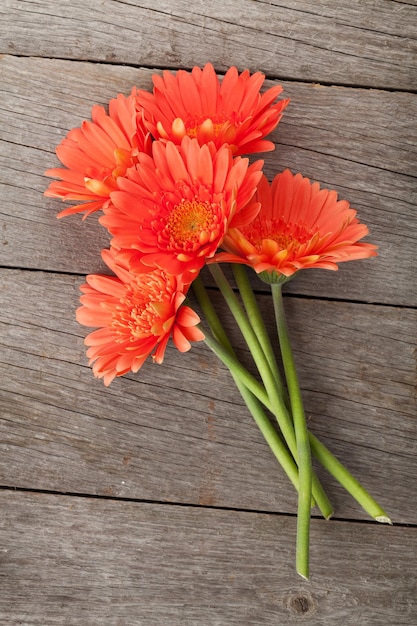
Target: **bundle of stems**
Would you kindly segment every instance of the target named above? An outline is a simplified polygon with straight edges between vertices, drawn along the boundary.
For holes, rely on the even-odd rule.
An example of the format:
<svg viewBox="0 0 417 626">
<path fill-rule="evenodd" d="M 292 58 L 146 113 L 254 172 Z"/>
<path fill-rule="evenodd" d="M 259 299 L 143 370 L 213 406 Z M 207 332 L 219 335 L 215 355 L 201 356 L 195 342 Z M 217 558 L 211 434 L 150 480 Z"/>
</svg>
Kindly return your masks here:
<svg viewBox="0 0 417 626">
<path fill-rule="evenodd" d="M 288 331 L 282 294 L 282 281 L 270 282 L 277 329 L 279 350 L 285 376 L 285 385 L 282 379 L 276 357 L 245 268 L 239 264 L 231 264 L 237 290 L 237 294 L 219 265 L 211 264 L 209 269 L 248 347 L 259 375 L 255 378 L 239 361 L 201 277 L 193 281 L 193 289 L 209 330 L 203 328 L 206 344 L 228 368 L 249 410 L 273 453 L 297 491 L 298 496 L 296 551 L 296 570 L 301 577 L 309 579 L 309 555 L 311 510 L 316 504 L 325 519 L 329 519 L 333 514 L 333 508 L 312 466 L 312 456 L 349 492 L 369 515 L 378 522 L 391 523 L 390 519 L 382 508 L 348 470 L 307 427 L 300 388 Z"/>
</svg>

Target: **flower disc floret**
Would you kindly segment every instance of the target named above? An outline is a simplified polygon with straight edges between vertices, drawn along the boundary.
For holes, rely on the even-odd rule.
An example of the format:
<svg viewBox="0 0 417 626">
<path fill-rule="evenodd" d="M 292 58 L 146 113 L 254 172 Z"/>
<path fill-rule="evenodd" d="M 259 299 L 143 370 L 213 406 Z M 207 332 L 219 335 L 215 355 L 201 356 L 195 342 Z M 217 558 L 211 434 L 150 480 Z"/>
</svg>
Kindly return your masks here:
<svg viewBox="0 0 417 626">
<path fill-rule="evenodd" d="M 219 231 L 217 206 L 213 203 L 205 201 L 182 199 L 171 211 L 168 216 L 165 229 L 165 234 L 169 239 L 172 246 L 178 244 L 184 248 L 188 247 L 192 250 L 201 245 L 209 241 L 211 235 L 218 236 Z"/>
</svg>

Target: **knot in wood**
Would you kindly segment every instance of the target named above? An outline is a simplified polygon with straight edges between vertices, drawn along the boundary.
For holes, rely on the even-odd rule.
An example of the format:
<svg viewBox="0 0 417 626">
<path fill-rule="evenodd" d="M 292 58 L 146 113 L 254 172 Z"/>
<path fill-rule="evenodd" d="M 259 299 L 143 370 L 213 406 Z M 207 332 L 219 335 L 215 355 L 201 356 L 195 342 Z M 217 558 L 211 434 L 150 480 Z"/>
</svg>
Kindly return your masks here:
<svg viewBox="0 0 417 626">
<path fill-rule="evenodd" d="M 288 599 L 287 606 L 292 613 L 300 617 L 306 617 L 312 614 L 316 611 L 317 604 L 313 597 L 309 593 L 302 591 L 304 592 L 295 593 L 291 595 Z"/>
</svg>

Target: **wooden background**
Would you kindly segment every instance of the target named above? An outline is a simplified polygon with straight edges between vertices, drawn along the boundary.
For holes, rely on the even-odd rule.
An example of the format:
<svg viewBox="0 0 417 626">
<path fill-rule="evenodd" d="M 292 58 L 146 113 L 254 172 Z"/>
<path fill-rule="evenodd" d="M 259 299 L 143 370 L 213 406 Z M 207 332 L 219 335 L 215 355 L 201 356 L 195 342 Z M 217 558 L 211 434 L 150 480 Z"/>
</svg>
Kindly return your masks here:
<svg viewBox="0 0 417 626">
<path fill-rule="evenodd" d="M 0 163 L 1 256 L 0 499 L 0 621 L 1 625 L 148 626 L 289 626 L 303 622 L 314 626 L 411 625 L 417 624 L 416 389 L 416 114 L 417 108 L 416 1 L 372 0 L 233 0 L 152 2 L 136 0 L 3 0 L 0 4 Z M 320 474 L 336 508 L 334 519 L 326 523 L 315 512 L 312 524 L 311 581 L 303 582 L 294 572 L 296 497 L 242 403 L 226 371 L 202 344 L 183 356 L 169 349 L 163 366 L 147 364 L 139 374 L 126 376 L 105 389 L 87 367 L 83 343 L 85 332 L 73 319 L 84 274 L 103 270 L 98 253 L 109 241 L 94 217 L 55 219 L 63 204 L 44 197 L 46 168 L 57 166 L 54 148 L 70 129 L 89 116 L 93 103 L 105 104 L 119 92 L 128 93 L 132 85 L 149 89 L 153 71 L 201 66 L 209 60 L 222 73 L 232 64 L 267 74 L 267 85 L 282 83 L 292 101 L 273 137 L 277 150 L 265 156 L 269 176 L 287 166 L 339 191 L 359 212 L 380 252 L 379 258 L 343 265 L 338 273 L 308 270 L 287 286 L 285 299 L 310 428 L 332 449 L 389 512 L 395 526 L 376 525 L 325 473 Z M 272 314 L 269 294 L 258 292 L 262 307 L 272 328 Z"/>
</svg>

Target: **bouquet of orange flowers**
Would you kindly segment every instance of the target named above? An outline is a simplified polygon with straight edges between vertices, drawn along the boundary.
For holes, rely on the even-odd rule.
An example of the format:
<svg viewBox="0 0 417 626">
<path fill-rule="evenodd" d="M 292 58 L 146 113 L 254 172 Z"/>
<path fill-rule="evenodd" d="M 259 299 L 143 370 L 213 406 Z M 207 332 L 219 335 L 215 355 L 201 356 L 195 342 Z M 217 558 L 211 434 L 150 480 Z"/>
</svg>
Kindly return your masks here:
<svg viewBox="0 0 417 626">
<path fill-rule="evenodd" d="M 332 516 L 332 506 L 310 463 L 313 454 L 376 521 L 391 523 L 387 515 L 363 487 L 307 428 L 283 307 L 282 285 L 302 269 L 315 267 L 336 270 L 339 262 L 376 256 L 376 246 L 360 241 L 368 232 L 346 200 L 338 200 L 336 192 L 320 188 L 319 184 L 287 170 L 277 174 L 270 185 L 262 171 L 263 160 L 249 161 L 248 155 L 273 150 L 275 145 L 265 138 L 278 124 L 289 100 L 277 99 L 283 89 L 278 85 L 262 92 L 264 76 L 260 73 L 239 72 L 232 66 L 220 81 L 210 63 L 203 68 L 153 75 L 153 93 L 134 87 L 128 97 L 120 94 L 109 103 L 108 112 L 99 105 L 93 107 L 91 120 L 70 131 L 55 152 L 65 167 L 47 170 L 46 174 L 58 180 L 52 181 L 45 195 L 76 203 L 58 216 L 101 211 L 99 221 L 111 235 L 110 247 L 101 256 L 114 275 L 89 275 L 81 289 L 81 306 L 77 311 L 77 321 L 95 330 L 86 337 L 87 355 L 95 375 L 109 385 L 114 378 L 130 371 L 137 372 L 149 357 L 161 364 L 170 337 L 180 353 L 189 350 L 193 342 L 204 341 L 228 368 L 244 400 L 271 449 L 298 492 L 296 568 L 301 577 L 309 578 L 309 534 L 311 506 L 317 505 L 326 520 Z M 207 266 L 248 346 L 260 376 L 253 376 L 239 361 L 201 278 L 201 269 Z M 245 266 L 271 287 L 285 382 L 280 373 L 277 355 L 270 342 Z M 192 288 L 205 321 L 191 308 L 188 296 Z M 230 263 L 237 289 L 233 289 L 221 267 Z"/>
</svg>

